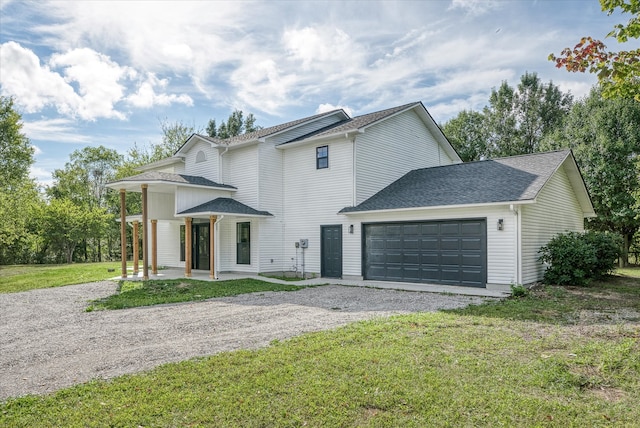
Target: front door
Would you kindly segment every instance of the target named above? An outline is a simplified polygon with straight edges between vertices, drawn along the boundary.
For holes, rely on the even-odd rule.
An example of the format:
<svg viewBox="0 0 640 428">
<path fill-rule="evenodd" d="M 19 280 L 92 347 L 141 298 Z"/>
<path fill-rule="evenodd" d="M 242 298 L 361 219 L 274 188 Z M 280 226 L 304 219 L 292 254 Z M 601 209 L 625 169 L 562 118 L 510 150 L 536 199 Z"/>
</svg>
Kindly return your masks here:
<svg viewBox="0 0 640 428">
<path fill-rule="evenodd" d="M 192 269 L 205 270 L 209 270 L 210 266 L 209 247 L 210 249 L 210 225 L 207 223 L 199 224 L 193 224 L 192 231 L 193 235 L 192 238 L 193 246 Z"/>
<path fill-rule="evenodd" d="M 329 278 L 342 278 L 342 225 L 330 225 L 328 226 L 321 226 L 321 276 Z"/>
</svg>

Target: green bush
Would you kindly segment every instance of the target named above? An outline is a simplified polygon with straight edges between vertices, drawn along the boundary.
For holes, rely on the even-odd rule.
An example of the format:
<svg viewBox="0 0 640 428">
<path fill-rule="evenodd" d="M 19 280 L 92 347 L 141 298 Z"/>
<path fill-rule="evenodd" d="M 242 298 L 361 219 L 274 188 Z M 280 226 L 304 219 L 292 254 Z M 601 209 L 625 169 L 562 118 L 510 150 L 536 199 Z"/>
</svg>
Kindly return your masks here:
<svg viewBox="0 0 640 428">
<path fill-rule="evenodd" d="M 544 275 L 543 281 L 547 284 L 570 285 L 587 285 L 591 280 L 600 278 L 612 272 L 615 267 L 615 263 L 620 254 L 621 240 L 618 236 L 602 232 L 589 231 L 584 233 L 570 232 L 557 235 L 550 240 L 548 244 L 540 249 L 540 261 L 549 265 Z"/>
</svg>

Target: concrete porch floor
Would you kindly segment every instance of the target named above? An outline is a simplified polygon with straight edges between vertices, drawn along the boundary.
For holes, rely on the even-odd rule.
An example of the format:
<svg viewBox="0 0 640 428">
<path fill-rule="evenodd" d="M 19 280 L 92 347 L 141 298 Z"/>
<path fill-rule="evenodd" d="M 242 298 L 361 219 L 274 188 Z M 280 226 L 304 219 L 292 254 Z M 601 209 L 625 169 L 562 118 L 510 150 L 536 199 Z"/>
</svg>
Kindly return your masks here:
<svg viewBox="0 0 640 428">
<path fill-rule="evenodd" d="M 218 280 L 212 280 L 209 276 L 209 271 L 192 270 L 192 274 L 191 279 L 205 280 L 213 282 L 227 280 L 251 278 L 273 283 L 298 285 L 302 286 L 331 284 L 338 285 L 380 288 L 419 292 L 444 293 L 475 296 L 502 298 L 507 297 L 511 294 L 505 291 L 482 288 L 431 284 L 425 284 L 397 282 L 359 280 L 348 280 L 328 278 L 317 278 L 295 281 L 286 281 L 276 278 L 272 278 L 255 274 L 236 274 L 228 273 L 220 274 Z M 149 279 L 174 279 L 185 278 L 183 268 L 166 268 L 158 271 L 157 276 L 149 272 Z M 129 268 L 128 276 L 125 280 L 142 280 L 142 271 L 139 272 L 137 276 L 132 276 L 132 268 Z M 111 279 L 120 280 L 120 275 Z"/>
</svg>

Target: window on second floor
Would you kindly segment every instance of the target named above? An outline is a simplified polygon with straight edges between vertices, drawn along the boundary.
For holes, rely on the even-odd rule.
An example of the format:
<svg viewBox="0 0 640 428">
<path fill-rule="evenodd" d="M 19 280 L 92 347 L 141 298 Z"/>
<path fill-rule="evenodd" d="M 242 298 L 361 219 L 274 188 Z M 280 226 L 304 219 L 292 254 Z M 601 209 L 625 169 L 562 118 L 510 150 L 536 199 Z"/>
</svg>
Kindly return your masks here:
<svg viewBox="0 0 640 428">
<path fill-rule="evenodd" d="M 205 162 L 206 160 L 206 156 L 204 152 L 204 151 L 201 150 L 197 152 L 195 160 L 195 163 Z"/>
<path fill-rule="evenodd" d="M 328 168 L 328 146 L 322 146 L 316 148 L 316 167 L 317 169 L 321 169 Z"/>
</svg>

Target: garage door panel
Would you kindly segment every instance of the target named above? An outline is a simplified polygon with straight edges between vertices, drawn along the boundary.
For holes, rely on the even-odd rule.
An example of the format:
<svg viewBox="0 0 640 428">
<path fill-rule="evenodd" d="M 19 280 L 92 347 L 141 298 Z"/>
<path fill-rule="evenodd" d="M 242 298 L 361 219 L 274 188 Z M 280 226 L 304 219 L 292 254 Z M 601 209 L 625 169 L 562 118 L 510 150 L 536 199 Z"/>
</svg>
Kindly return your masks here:
<svg viewBox="0 0 640 428">
<path fill-rule="evenodd" d="M 471 236 L 473 235 L 482 237 L 485 223 L 483 222 L 466 222 L 461 224 L 461 234 L 467 236 Z"/>
<path fill-rule="evenodd" d="M 421 264 L 426 265 L 439 265 L 440 263 L 440 254 L 438 253 L 426 253 L 422 252 L 420 258 Z"/>
<path fill-rule="evenodd" d="M 412 236 L 410 235 L 416 236 L 422 233 L 420 231 L 421 228 L 419 224 L 408 224 L 403 226 L 403 235 L 406 236 Z"/>
<path fill-rule="evenodd" d="M 461 246 L 461 250 L 465 251 L 466 250 L 472 250 L 481 251 L 483 242 L 481 238 L 463 238 L 460 242 Z"/>
<path fill-rule="evenodd" d="M 364 253 L 365 268 L 363 272 L 365 279 L 395 281 L 415 282 L 482 287 L 486 287 L 486 220 L 461 220 L 459 221 L 439 221 L 374 224 L 364 226 Z"/>
<path fill-rule="evenodd" d="M 370 250 L 384 250 L 386 246 L 386 241 L 383 239 L 377 238 L 373 238 L 373 237 L 367 240 L 367 245 Z"/>
<path fill-rule="evenodd" d="M 460 246 L 460 239 L 458 238 L 452 238 L 446 237 L 448 238 L 442 238 L 440 242 L 440 249 L 445 251 L 450 250 L 459 250 Z"/>
<path fill-rule="evenodd" d="M 425 238 L 423 237 L 420 241 L 420 248 L 423 250 L 439 250 L 439 241 L 437 237 L 435 238 Z"/>
<path fill-rule="evenodd" d="M 480 254 L 462 254 L 461 259 L 461 264 L 464 266 L 474 266 L 481 267 L 482 265 L 482 255 Z"/>
<path fill-rule="evenodd" d="M 441 263 L 443 265 L 447 266 L 452 265 L 459 266 L 461 263 L 461 256 L 460 254 L 456 252 L 457 253 L 442 253 L 440 257 Z"/>
<path fill-rule="evenodd" d="M 440 227 L 440 235 L 456 235 L 456 236 L 460 234 L 460 230 L 459 223 L 455 222 L 457 223 L 442 223 Z"/>
<path fill-rule="evenodd" d="M 416 250 L 420 248 L 420 239 L 416 237 L 405 237 L 403 240 L 403 248 L 408 249 Z"/>
</svg>

